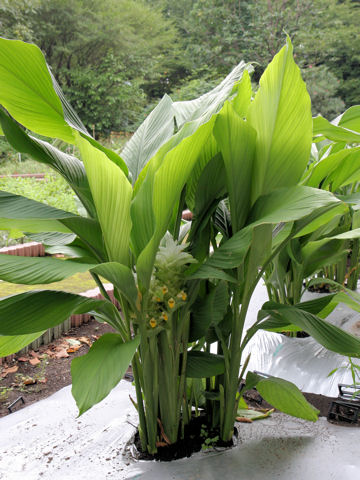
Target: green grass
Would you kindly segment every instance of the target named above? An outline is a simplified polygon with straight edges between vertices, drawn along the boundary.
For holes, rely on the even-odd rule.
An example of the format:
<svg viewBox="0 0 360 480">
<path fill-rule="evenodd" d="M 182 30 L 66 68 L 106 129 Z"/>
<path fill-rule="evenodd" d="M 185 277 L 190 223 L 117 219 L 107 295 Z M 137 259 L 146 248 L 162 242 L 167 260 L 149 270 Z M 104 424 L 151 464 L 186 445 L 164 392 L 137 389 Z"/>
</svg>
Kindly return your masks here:
<svg viewBox="0 0 360 480">
<path fill-rule="evenodd" d="M 89 273 L 85 272 L 76 274 L 73 276 L 59 282 L 41 285 L 32 285 L 14 284 L 2 281 L 0 281 L 0 298 L 25 292 L 27 291 L 48 289 L 53 290 L 61 290 L 73 293 L 81 293 L 94 288 L 97 286 Z"/>
<path fill-rule="evenodd" d="M 11 193 L 21 195 L 26 197 L 52 206 L 57 208 L 75 213 L 77 213 L 74 193 L 63 178 L 58 175 L 47 175 L 44 180 L 39 180 L 35 178 L 17 177 L 16 178 L 8 177 L 0 178 L 0 189 Z"/>
<path fill-rule="evenodd" d="M 19 161 L 17 157 L 9 160 L 2 160 L 0 163 L 0 175 L 26 174 L 31 173 L 46 173 L 51 174 L 55 172 L 50 167 L 46 165 L 30 159 L 27 159 L 23 161 Z"/>
</svg>

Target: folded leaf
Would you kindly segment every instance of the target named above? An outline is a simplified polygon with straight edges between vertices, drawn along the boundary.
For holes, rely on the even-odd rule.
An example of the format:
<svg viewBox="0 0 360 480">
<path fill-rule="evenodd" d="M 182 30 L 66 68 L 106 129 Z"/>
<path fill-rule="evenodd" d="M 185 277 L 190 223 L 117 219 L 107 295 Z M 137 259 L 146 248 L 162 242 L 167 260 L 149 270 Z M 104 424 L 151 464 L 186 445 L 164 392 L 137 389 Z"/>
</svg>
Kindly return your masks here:
<svg viewBox="0 0 360 480">
<path fill-rule="evenodd" d="M 223 319 L 228 307 L 229 296 L 226 282 L 222 281 L 204 298 L 201 298 L 192 306 L 193 312 L 190 329 L 189 342 L 192 342 L 199 339 L 205 335 L 210 325 L 217 325 Z"/>
<path fill-rule="evenodd" d="M 257 383 L 256 388 L 262 397 L 269 403 L 276 408 L 289 415 L 311 421 L 317 421 L 319 411 L 309 404 L 298 388 L 292 383 L 276 377 L 270 377 L 265 379 L 262 379 Z"/>
<path fill-rule="evenodd" d="M 256 329 L 261 329 L 276 328 L 293 324 L 299 327 L 313 337 L 318 342 L 326 348 L 337 353 L 347 356 L 360 358 L 360 339 L 348 333 L 336 326 L 310 313 L 293 306 L 284 305 L 273 302 L 266 302 L 259 313 L 262 317 L 267 314 L 270 318 L 267 320 L 263 320 L 256 325 Z"/>
<path fill-rule="evenodd" d="M 293 58 L 293 48 L 289 37 L 287 43 L 273 59 L 266 69 L 260 80 L 260 86 L 252 103 L 249 108 L 247 120 L 253 129 L 257 131 L 256 144 L 256 158 L 252 178 L 252 184 L 251 203 L 253 204 L 260 195 L 268 193 L 277 188 L 294 185 L 299 181 L 308 162 L 311 148 L 312 134 L 311 100 L 301 77 L 300 71 Z"/>
<path fill-rule="evenodd" d="M 72 393 L 79 410 L 79 415 L 81 415 L 97 403 L 104 399 L 123 377 L 132 359 L 139 344 L 139 336 L 128 342 L 123 342 L 120 335 L 112 333 L 107 333 L 98 339 L 92 346 L 87 354 L 81 357 L 73 359 L 71 366 L 72 382 Z"/>
<path fill-rule="evenodd" d="M 8 336 L 29 334 L 39 332 L 58 325 L 64 321 L 72 314 L 80 314 L 94 311 L 106 318 L 109 323 L 113 325 L 114 314 L 117 312 L 115 306 L 107 300 L 95 300 L 82 296 L 60 291 L 53 291 L 46 290 L 42 291 L 32 291 L 8 297 L 4 299 L 0 300 L 0 335 L 4 335 Z"/>
<path fill-rule="evenodd" d="M 16 353 L 34 341 L 42 335 L 45 331 L 43 331 L 25 335 L 5 336 L 0 336 L 0 358 Z"/>
<path fill-rule="evenodd" d="M 165 95 L 152 112 L 147 117 L 137 130 L 130 140 L 126 144 L 121 154 L 127 165 L 131 174 L 133 184 L 135 183 L 141 171 L 148 161 L 157 151 L 162 145 L 166 141 L 174 134 L 174 118 L 175 112 L 172 107 L 173 103 L 169 96 Z"/>
<path fill-rule="evenodd" d="M 187 359 L 186 376 L 190 378 L 203 378 L 215 376 L 224 373 L 225 365 L 223 356 L 200 351 L 189 351 L 188 354 Z"/>
</svg>

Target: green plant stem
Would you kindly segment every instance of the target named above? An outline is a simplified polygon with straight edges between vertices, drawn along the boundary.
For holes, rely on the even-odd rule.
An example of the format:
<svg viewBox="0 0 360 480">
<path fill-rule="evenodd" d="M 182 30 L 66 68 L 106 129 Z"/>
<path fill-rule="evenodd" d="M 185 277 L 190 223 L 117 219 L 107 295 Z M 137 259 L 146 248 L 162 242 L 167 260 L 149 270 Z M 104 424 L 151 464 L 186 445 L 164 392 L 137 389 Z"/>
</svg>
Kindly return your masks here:
<svg viewBox="0 0 360 480">
<path fill-rule="evenodd" d="M 140 371 L 139 364 L 138 351 L 134 356 L 132 364 L 136 393 L 138 410 L 139 420 L 139 432 L 141 444 L 143 451 L 146 451 L 148 442 L 147 437 L 146 419 L 145 414 L 143 400 L 141 384 L 142 384 Z"/>
</svg>

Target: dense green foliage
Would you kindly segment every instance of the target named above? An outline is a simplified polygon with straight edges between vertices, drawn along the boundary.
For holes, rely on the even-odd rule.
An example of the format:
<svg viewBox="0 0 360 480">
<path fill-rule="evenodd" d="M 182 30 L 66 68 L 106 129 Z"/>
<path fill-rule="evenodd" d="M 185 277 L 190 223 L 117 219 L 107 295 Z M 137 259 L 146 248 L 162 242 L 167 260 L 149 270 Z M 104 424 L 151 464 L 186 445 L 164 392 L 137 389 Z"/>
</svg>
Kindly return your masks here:
<svg viewBox="0 0 360 480">
<path fill-rule="evenodd" d="M 34 200 L 45 203 L 56 208 L 72 212 L 77 213 L 77 210 L 73 192 L 67 183 L 59 176 L 51 175 L 47 175 L 44 180 L 39 180 L 35 178 L 11 177 L 0 178 L 0 190 L 5 190 L 14 194 L 23 195 Z"/>
<path fill-rule="evenodd" d="M 95 343 L 87 355 L 72 361 L 73 394 L 81 414 L 103 399 L 121 379 L 131 360 L 134 375 L 141 447 L 154 454 L 160 444 L 174 444 L 182 435 L 195 407 L 205 398 L 205 411 L 212 426 L 218 428 L 221 440 L 231 440 L 240 397 L 239 387 L 249 361 L 244 354 L 245 347 L 258 330 L 304 330 L 327 349 L 348 356 L 360 358 L 360 340 L 323 319 L 327 311 L 345 298 L 358 312 L 360 296 L 341 294 L 289 306 L 272 300 L 263 305 L 256 320 L 246 318 L 253 291 L 271 262 L 290 250 L 299 237 L 327 234 L 339 215 L 350 215 L 354 197 L 338 198 L 331 190 L 359 179 L 359 171 L 351 160 L 358 157 L 358 149 L 346 149 L 343 139 L 352 144 L 360 139 L 359 106 L 347 110 L 335 126 L 322 117 L 312 118 L 310 98 L 293 55 L 290 37 L 265 69 L 255 94 L 250 81 L 251 66 L 241 62 L 217 87 L 192 102 L 174 102 L 166 94 L 126 144 L 120 156 L 91 138 L 67 103 L 49 71 L 39 47 L 22 42 L 0 39 L 0 126 L 11 146 L 59 172 L 76 194 L 82 207 L 77 214 L 0 189 L 0 229 L 26 231 L 49 247 L 47 251 L 69 255 L 67 260 L 0 255 L 0 279 L 17 284 L 50 284 L 81 272 L 90 272 L 105 298 L 101 301 L 66 292 L 45 290 L 25 292 L 0 300 L 0 356 L 15 352 L 46 330 L 62 323 L 69 315 L 89 312 L 113 326 L 117 333 L 105 334 Z M 275 377 L 264 379 L 249 371 L 246 380 L 246 388 L 257 386 L 264 399 L 288 414 L 316 422 L 318 412 L 305 399 L 295 385 Z M 47 135 L 77 147 L 82 160 L 31 134 Z M 330 155 L 323 157 L 312 144 L 313 138 L 320 142 L 325 137 L 332 142 Z M 111 303 L 101 279 L 111 282 L 122 313 Z M 359 238 L 359 228 L 332 237 L 337 240 Z M 187 207 L 194 213 L 192 221 L 181 227 L 182 212 Z M 317 158 L 309 175 L 307 169 L 311 155 Z M 218 354 L 210 352 L 214 342 Z"/>
<path fill-rule="evenodd" d="M 90 132 L 107 136 L 110 131 L 133 131 L 143 118 L 144 107 L 153 103 L 165 93 L 174 93 L 174 97 L 184 100 L 205 92 L 241 60 L 256 62 L 253 80 L 258 81 L 266 66 L 283 43 L 286 34 L 290 35 L 296 48 L 296 60 L 301 68 L 311 96 L 313 115 L 320 113 L 332 118 L 349 106 L 360 102 L 359 72 L 360 68 L 360 44 L 356 41 L 360 19 L 360 6 L 358 1 L 344 0 L 251 0 L 244 2 L 236 0 L 141 0 L 105 0 L 101 2 L 78 0 L 3 0 L 0 7 L 1 36 L 31 41 L 39 45 L 67 97 Z"/>
</svg>

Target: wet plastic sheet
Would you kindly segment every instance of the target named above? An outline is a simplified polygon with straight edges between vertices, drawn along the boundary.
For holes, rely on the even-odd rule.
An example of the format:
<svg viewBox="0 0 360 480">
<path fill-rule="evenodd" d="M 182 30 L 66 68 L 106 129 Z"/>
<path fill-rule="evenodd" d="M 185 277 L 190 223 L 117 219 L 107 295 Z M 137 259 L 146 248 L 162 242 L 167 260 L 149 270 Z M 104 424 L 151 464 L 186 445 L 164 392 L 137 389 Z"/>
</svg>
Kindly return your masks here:
<svg viewBox="0 0 360 480">
<path fill-rule="evenodd" d="M 129 398 L 129 394 L 133 395 L 133 388 L 128 382 L 122 382 L 112 392 L 108 398 L 78 419 L 75 405 L 71 396 L 70 387 L 66 387 L 51 397 L 1 419 L 0 424 L 0 480 L 111 480 L 137 479 L 152 480 L 232 480 L 236 478 L 243 480 L 262 480 L 266 479 L 291 480 L 317 479 L 354 480 L 360 477 L 360 458 L 359 454 L 360 428 L 341 427 L 330 424 L 322 417 L 316 424 L 281 414 L 274 414 L 269 418 L 249 424 L 240 424 L 239 441 L 235 448 L 219 452 L 199 452 L 191 457 L 173 462 L 137 462 L 131 454 L 132 437 L 135 431 L 136 414 Z"/>
<path fill-rule="evenodd" d="M 240 424 L 239 443 L 235 448 L 220 452 L 202 452 L 174 462 L 140 462 L 129 467 L 127 478 L 134 480 L 219 480 L 262 480 L 266 479 L 289 480 L 351 480 L 358 479 L 360 475 L 360 459 L 358 445 L 360 438 L 360 429 L 330 425 L 323 417 L 315 424 L 281 414 L 273 414 L 270 418 L 252 423 L 253 424 Z"/>
<path fill-rule="evenodd" d="M 135 396 L 134 389 L 130 383 L 122 381 L 105 400 L 77 419 L 78 412 L 71 394 L 71 387 L 66 387 L 50 397 L 5 417 L 0 419 L 0 480 L 63 480 L 67 479 L 88 480 L 122 479 L 127 477 L 122 473 L 127 466 L 127 443 L 135 434 L 137 423 L 137 414 L 129 399 L 129 395 Z"/>
<path fill-rule="evenodd" d="M 338 397 L 338 383 L 352 383 L 351 371 L 345 368 L 348 364 L 348 358 L 327 350 L 310 337 L 304 338 L 293 338 L 271 332 L 259 331 L 249 343 L 244 353 L 244 359 L 251 351 L 251 356 L 248 369 L 256 370 L 288 380 L 296 384 L 302 391 Z M 360 335 L 360 314 L 340 303 L 326 320 L 355 335 Z M 258 311 L 267 299 L 267 293 L 264 285 L 259 285 L 255 291 L 252 299 L 246 321 L 245 330 L 256 321 Z M 319 295 L 307 293 L 303 300 L 314 298 Z M 336 368 L 340 368 L 329 378 L 329 373 Z"/>
</svg>

